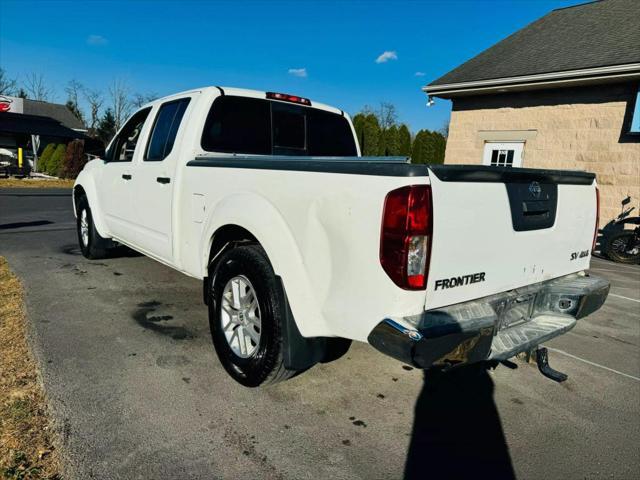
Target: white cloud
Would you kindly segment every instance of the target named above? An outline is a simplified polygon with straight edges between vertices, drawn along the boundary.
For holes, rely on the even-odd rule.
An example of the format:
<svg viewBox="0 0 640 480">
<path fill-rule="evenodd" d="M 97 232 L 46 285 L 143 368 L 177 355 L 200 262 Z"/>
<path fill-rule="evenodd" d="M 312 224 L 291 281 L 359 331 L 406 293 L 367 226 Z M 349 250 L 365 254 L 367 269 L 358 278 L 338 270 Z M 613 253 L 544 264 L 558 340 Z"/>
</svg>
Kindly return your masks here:
<svg viewBox="0 0 640 480">
<path fill-rule="evenodd" d="M 288 74 L 298 77 L 304 78 L 308 77 L 306 68 L 292 68 L 288 70 Z"/>
<path fill-rule="evenodd" d="M 385 63 L 390 60 L 397 60 L 398 58 L 396 51 L 385 51 L 380 55 L 379 55 L 375 61 L 377 63 Z"/>
<path fill-rule="evenodd" d="M 418 72 L 415 72 L 415 76 L 418 77 L 424 77 L 425 75 L 425 73 L 420 71 L 416 71 Z"/>
<path fill-rule="evenodd" d="M 88 45 L 97 46 L 102 46 L 107 44 L 108 40 L 104 37 L 100 35 L 92 34 L 87 37 L 86 42 Z"/>
</svg>

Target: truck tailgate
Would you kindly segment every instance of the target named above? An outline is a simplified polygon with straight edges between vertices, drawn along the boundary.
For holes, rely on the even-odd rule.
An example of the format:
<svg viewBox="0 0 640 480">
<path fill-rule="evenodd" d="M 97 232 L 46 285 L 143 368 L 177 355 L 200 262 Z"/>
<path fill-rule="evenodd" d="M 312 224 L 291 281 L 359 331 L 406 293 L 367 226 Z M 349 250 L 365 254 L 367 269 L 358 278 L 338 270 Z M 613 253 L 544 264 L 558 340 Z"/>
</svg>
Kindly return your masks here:
<svg viewBox="0 0 640 480">
<path fill-rule="evenodd" d="M 429 167 L 433 202 L 433 235 L 426 296 L 426 309 L 442 307 L 486 296 L 580 271 L 588 268 L 596 223 L 597 209 L 596 189 L 594 175 L 587 172 L 444 165 Z"/>
</svg>

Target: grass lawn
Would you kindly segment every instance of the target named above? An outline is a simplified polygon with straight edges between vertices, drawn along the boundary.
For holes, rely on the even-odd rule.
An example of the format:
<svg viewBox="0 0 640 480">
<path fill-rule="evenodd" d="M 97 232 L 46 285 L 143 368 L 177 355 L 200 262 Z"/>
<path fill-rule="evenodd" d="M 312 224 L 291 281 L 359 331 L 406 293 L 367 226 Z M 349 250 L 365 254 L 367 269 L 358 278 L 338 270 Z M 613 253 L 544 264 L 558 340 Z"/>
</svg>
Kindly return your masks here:
<svg viewBox="0 0 640 480">
<path fill-rule="evenodd" d="M 29 178 L 25 179 L 7 178 L 0 178 L 0 188 L 72 188 L 75 180 L 67 179 L 51 179 Z"/>
<path fill-rule="evenodd" d="M 11 271 L 4 257 L 0 257 L 0 463 L 0 478 L 9 480 L 46 480 L 61 479 L 59 457 L 53 444 L 54 434 L 48 414 L 44 393 L 37 374 L 37 368 L 26 339 L 26 323 L 24 309 L 24 296 L 21 283 Z"/>
</svg>

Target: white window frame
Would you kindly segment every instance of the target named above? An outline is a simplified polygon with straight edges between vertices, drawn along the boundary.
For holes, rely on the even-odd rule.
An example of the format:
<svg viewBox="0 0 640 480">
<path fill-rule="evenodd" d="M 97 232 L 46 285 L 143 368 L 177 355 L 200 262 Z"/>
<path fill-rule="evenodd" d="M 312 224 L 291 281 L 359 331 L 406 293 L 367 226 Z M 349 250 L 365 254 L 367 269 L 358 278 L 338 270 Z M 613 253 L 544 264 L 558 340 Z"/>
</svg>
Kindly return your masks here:
<svg viewBox="0 0 640 480">
<path fill-rule="evenodd" d="M 523 154 L 525 142 L 523 141 L 512 141 L 506 142 L 490 141 L 486 141 L 484 145 L 483 156 L 483 165 L 490 166 L 492 165 L 492 155 L 495 150 L 502 150 L 506 151 L 513 150 L 513 157 L 511 165 L 505 165 L 515 168 L 522 167 Z"/>
</svg>

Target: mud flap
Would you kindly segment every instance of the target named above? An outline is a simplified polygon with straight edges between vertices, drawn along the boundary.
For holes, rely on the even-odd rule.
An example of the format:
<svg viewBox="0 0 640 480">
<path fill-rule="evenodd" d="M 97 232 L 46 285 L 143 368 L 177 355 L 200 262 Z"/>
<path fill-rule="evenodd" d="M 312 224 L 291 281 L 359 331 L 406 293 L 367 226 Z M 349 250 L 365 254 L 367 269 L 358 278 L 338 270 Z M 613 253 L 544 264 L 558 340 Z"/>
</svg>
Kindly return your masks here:
<svg viewBox="0 0 640 480">
<path fill-rule="evenodd" d="M 278 277 L 279 283 L 281 287 L 286 311 L 285 320 L 282 326 L 283 350 L 283 355 L 285 368 L 292 370 L 305 370 L 320 362 L 325 356 L 327 338 L 319 337 L 307 338 L 302 336 L 297 326 L 289 305 L 286 293 L 280 277 Z"/>
</svg>

